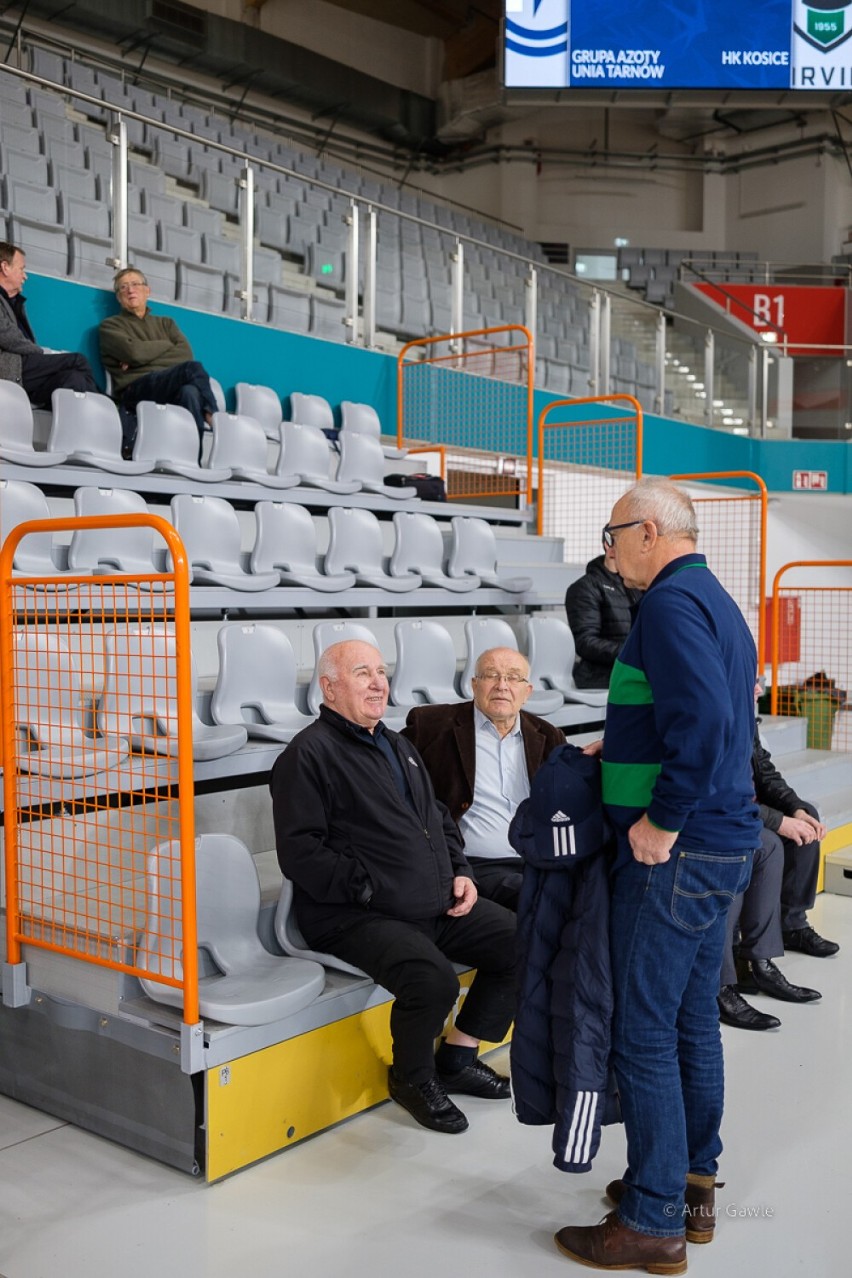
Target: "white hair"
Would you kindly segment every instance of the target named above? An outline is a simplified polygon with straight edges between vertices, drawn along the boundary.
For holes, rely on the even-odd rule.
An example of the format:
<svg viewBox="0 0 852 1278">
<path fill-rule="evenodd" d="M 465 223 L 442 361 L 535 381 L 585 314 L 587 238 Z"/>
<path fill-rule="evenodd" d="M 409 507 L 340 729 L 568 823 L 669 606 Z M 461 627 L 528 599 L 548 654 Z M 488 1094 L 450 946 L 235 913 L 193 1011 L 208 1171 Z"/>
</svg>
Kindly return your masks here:
<svg viewBox="0 0 852 1278">
<path fill-rule="evenodd" d="M 642 479 L 625 494 L 629 513 L 637 518 L 655 523 L 660 537 L 673 540 L 685 539 L 697 543 L 699 530 L 693 502 L 686 492 L 667 479 L 659 477 L 648 477 Z"/>
</svg>

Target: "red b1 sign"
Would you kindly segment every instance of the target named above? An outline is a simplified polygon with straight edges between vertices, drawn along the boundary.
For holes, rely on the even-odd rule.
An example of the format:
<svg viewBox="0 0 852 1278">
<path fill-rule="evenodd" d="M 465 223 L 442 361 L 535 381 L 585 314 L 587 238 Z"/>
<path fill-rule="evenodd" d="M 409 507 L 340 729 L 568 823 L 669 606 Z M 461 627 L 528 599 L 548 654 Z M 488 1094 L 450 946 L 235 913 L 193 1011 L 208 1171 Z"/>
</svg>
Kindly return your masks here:
<svg viewBox="0 0 852 1278">
<path fill-rule="evenodd" d="M 793 490 L 822 491 L 828 491 L 828 472 L 824 470 L 793 470 Z"/>
</svg>

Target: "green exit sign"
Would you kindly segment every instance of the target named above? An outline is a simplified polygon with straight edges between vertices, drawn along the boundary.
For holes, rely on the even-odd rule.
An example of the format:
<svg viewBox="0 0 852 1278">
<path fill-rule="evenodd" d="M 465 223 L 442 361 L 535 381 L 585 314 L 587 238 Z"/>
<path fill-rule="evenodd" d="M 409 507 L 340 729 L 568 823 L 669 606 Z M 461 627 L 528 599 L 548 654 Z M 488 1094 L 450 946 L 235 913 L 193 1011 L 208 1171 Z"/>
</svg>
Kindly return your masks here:
<svg viewBox="0 0 852 1278">
<path fill-rule="evenodd" d="M 324 275 L 328 275 L 333 274 L 334 269 L 332 263 L 323 263 L 321 267 L 321 273 Z"/>
</svg>

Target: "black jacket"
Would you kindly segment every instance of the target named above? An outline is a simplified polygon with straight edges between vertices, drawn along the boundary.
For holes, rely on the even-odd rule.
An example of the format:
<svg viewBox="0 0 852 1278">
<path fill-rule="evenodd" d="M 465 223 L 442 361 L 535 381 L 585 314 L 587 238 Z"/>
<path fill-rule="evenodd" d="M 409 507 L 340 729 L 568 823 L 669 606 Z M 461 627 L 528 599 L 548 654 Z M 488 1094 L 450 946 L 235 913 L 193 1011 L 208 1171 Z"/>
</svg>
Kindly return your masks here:
<svg viewBox="0 0 852 1278">
<path fill-rule="evenodd" d="M 586 573 L 567 589 L 565 601 L 566 615 L 575 641 L 576 659 L 573 673 L 577 688 L 607 688 L 614 663 L 631 628 L 631 606 L 641 598 L 642 591 L 627 588 L 619 575 L 608 571 L 604 565 L 606 556 L 600 555 L 587 564 Z"/>
<path fill-rule="evenodd" d="M 388 731 L 411 793 L 414 809 L 400 795 L 388 760 L 344 718 L 323 705 L 318 721 L 302 730 L 276 759 L 270 781 L 278 858 L 283 874 L 293 881 L 296 916 L 307 940 L 313 944 L 333 930 L 354 925 L 369 913 L 409 921 L 440 917 L 453 903 L 452 881 L 455 875 L 473 876 L 463 853 L 461 837 L 446 808 L 436 800 L 428 772 L 412 743 Z"/>
<path fill-rule="evenodd" d="M 512 844 L 524 859 L 523 880 L 517 914 L 518 1004 L 511 1048 L 512 1091 L 516 1117 L 526 1125 L 553 1125 L 554 1164 L 568 1172 L 587 1172 L 598 1149 L 602 1124 L 620 1119 L 610 1063 L 610 1031 L 613 1003 L 609 937 L 608 828 L 600 798 L 600 762 L 571 744 L 553 750 L 532 781 L 530 797 L 519 806 L 509 831 Z"/>
<path fill-rule="evenodd" d="M 791 787 L 787 783 L 773 764 L 769 751 L 764 748 L 760 741 L 757 725 L 755 729 L 752 763 L 756 799 L 759 806 L 759 814 L 764 826 L 773 831 L 777 832 L 784 816 L 793 816 L 796 811 L 807 806 Z"/>
</svg>

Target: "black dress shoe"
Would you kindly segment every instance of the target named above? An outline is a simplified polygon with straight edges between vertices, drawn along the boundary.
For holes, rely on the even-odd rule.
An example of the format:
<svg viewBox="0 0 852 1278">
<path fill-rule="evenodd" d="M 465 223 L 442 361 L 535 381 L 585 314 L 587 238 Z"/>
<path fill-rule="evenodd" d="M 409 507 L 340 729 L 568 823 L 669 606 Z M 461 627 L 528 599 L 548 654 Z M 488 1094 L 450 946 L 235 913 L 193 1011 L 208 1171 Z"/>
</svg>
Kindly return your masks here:
<svg viewBox="0 0 852 1278">
<path fill-rule="evenodd" d="M 453 1134 L 464 1132 L 469 1126 L 467 1118 L 449 1098 L 443 1085 L 435 1076 L 423 1083 L 411 1083 L 398 1079 L 391 1067 L 388 1077 L 388 1085 L 391 1098 L 405 1109 L 423 1126 L 432 1130 Z"/>
<path fill-rule="evenodd" d="M 759 992 L 792 1003 L 807 1003 L 817 1001 L 822 997 L 820 992 L 806 987 L 801 987 L 791 984 L 771 959 L 751 959 L 752 974 Z"/>
<path fill-rule="evenodd" d="M 822 958 L 832 956 L 838 952 L 840 948 L 839 944 L 827 940 L 819 935 L 809 924 L 801 928 L 782 932 L 785 950 L 800 952 L 810 956 Z"/>
<path fill-rule="evenodd" d="M 743 994 L 754 994 L 758 992 L 758 987 L 752 974 L 750 962 L 746 957 L 737 956 L 735 960 L 736 974 L 737 979 L 736 984 L 736 990 Z"/>
<path fill-rule="evenodd" d="M 781 1023 L 778 1017 L 762 1013 L 750 1006 L 733 985 L 726 985 L 721 987 L 717 998 L 721 1023 L 748 1030 L 765 1030 L 779 1028 Z"/>
<path fill-rule="evenodd" d="M 468 1095 L 488 1099 L 508 1099 L 511 1095 L 510 1079 L 499 1074 L 487 1064 L 479 1059 L 475 1059 L 471 1064 L 455 1074 L 438 1072 L 437 1077 L 447 1093 Z"/>
</svg>

